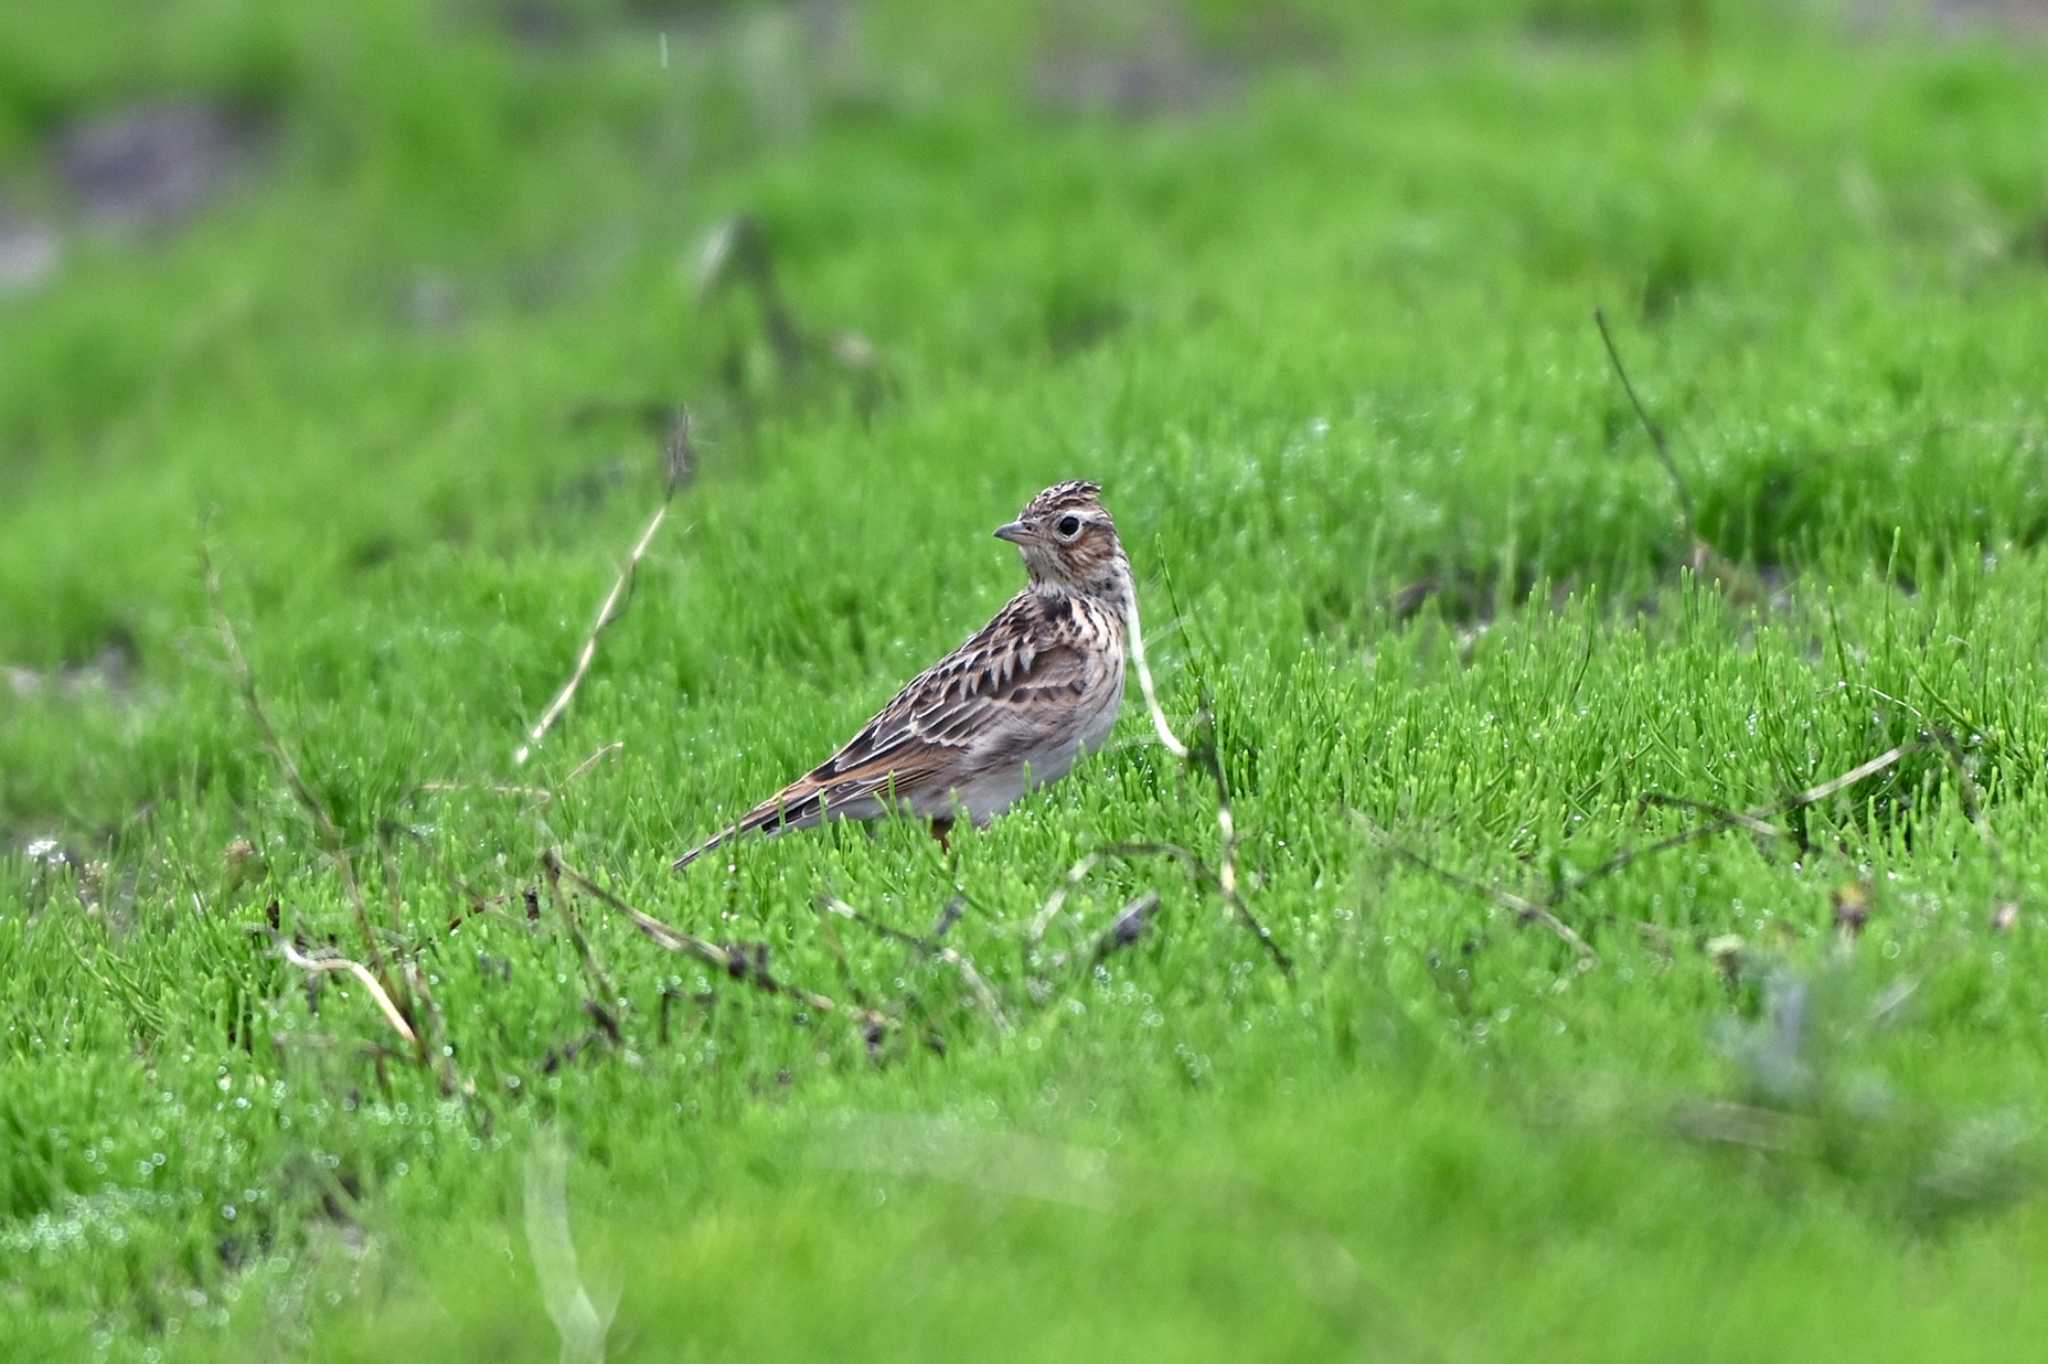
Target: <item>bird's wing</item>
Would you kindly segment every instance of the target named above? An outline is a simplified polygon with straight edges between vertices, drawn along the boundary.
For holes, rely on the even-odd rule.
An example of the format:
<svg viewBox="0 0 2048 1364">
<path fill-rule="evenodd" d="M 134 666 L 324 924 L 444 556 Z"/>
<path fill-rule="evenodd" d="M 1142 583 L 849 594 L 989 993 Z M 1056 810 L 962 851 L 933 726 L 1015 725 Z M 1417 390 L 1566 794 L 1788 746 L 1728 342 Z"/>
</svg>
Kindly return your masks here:
<svg viewBox="0 0 2048 1364">
<path fill-rule="evenodd" d="M 1048 733 L 1057 732 L 1091 684 L 1093 672 L 1088 654 L 1068 639 L 1060 617 L 1027 591 L 1011 601 L 991 622 L 944 659 L 915 678 L 832 757 L 742 817 L 734 826 L 677 862 L 677 869 L 733 837 L 756 830 L 776 831 L 818 823 L 830 808 L 850 809 L 872 799 L 888 803 L 949 788 L 982 766 L 1021 761 Z"/>
</svg>

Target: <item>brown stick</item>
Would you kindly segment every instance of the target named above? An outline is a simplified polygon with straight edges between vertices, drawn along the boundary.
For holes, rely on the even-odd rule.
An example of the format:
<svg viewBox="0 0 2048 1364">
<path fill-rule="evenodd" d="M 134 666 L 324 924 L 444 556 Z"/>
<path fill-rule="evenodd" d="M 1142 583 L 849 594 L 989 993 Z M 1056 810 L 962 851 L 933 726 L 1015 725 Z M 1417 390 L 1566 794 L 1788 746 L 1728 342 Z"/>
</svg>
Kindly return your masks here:
<svg viewBox="0 0 2048 1364">
<path fill-rule="evenodd" d="M 748 959 L 688 933 L 678 930 L 631 905 L 560 861 L 558 853 L 551 848 L 543 854 L 543 863 L 574 887 L 631 920 L 645 936 L 665 950 L 695 958 L 766 992 L 795 999 L 814 1012 L 838 1015 L 863 1023 L 873 1036 L 896 1025 L 897 1020 L 874 1011 L 842 1005 L 824 995 L 778 979 Z"/>
<path fill-rule="evenodd" d="M 422 972 L 416 962 L 408 961 L 404 967 L 404 976 L 410 998 L 421 1011 L 429 1036 L 421 1039 L 420 1047 L 422 1063 L 431 1060 L 438 1071 L 443 1095 L 462 1097 L 474 1120 L 482 1129 L 490 1125 L 489 1113 L 476 1105 L 475 1085 L 463 1078 L 446 1043 L 447 1031 L 445 1018 L 427 983 L 426 973 Z"/>
<path fill-rule="evenodd" d="M 1235 856 L 1237 841 L 1227 782 L 1212 743 L 1198 756 L 1171 728 L 1160 704 L 1145 652 L 1138 608 L 1134 596 L 1126 608 L 1126 631 L 1131 664 L 1137 674 L 1144 703 L 1160 744 L 1185 764 L 1204 771 L 1215 783 L 1218 803 L 1217 818 L 1219 832 L 1218 869 L 1214 881 L 1228 912 L 1252 932 L 1283 975 L 1292 979 L 1293 960 L 1251 910 L 1240 891 Z M 1066 883 L 1056 889 L 1031 924 L 1030 942 L 1038 943 L 1069 892 L 1095 865 L 1092 854 L 1071 868 Z M 1199 872 L 1201 863 L 1192 861 Z"/>
<path fill-rule="evenodd" d="M 1993 927 L 2002 930 L 2017 919 L 2020 901 L 2026 894 L 2018 877 L 2014 875 L 2000 840 L 1982 816 L 1982 796 L 1974 776 L 1969 770 L 1966 752 L 1954 733 L 1940 726 L 1928 725 L 1927 733 L 1948 759 L 1962 793 L 1965 804 L 1965 815 L 1977 830 L 1987 852 L 1995 875 L 2004 887 L 2004 896 L 1992 914 Z"/>
<path fill-rule="evenodd" d="M 251 666 L 223 604 L 220 578 L 209 549 L 202 541 L 201 552 L 205 584 L 228 661 L 244 703 L 267 751 L 285 778 L 297 802 L 312 821 L 327 854 L 337 867 L 368 951 L 379 978 L 387 974 L 382 952 L 371 924 L 364 897 L 343 834 L 324 803 L 313 790 L 263 707 Z"/>
<path fill-rule="evenodd" d="M 1448 883 L 1484 897 L 1514 913 L 1519 921 L 1540 924 L 1582 956 L 1593 960 L 1598 956 L 1578 933 L 1560 919 L 1546 906 L 1448 870 L 1399 843 L 1361 812 L 1354 811 L 1354 816 L 1377 844 L 1404 860 Z"/>
<path fill-rule="evenodd" d="M 1108 845 L 1077 861 L 1034 917 L 1028 931 L 1028 944 L 1036 947 L 1074 887 L 1084 880 L 1104 859 L 1162 855 L 1179 862 L 1198 886 L 1214 886 L 1224 900 L 1228 913 L 1252 932 L 1284 975 L 1292 978 L 1293 961 L 1252 913 L 1238 891 L 1234 857 L 1235 833 L 1219 772 L 1210 774 L 1219 782 L 1219 823 L 1224 839 L 1222 869 L 1213 873 L 1197 854 L 1179 845 L 1154 842 L 1139 842 Z M 1206 767 L 1206 761 L 1200 756 L 1191 758 L 1191 765 Z"/>
<path fill-rule="evenodd" d="M 1773 838 L 1785 838 L 1785 831 L 1753 815 L 1720 807 L 1708 802 L 1653 791 L 1645 793 L 1638 798 L 1638 810 L 1653 806 L 1684 809 L 1727 820 L 1730 827 L 1740 827 L 1760 837 Z"/>
<path fill-rule="evenodd" d="M 1252 932 L 1284 976 L 1291 978 L 1293 974 L 1292 959 L 1252 911 L 1239 892 L 1235 855 L 1237 837 L 1226 787 L 1218 764 L 1214 773 L 1218 786 L 1218 822 L 1221 835 L 1216 883 L 1229 911 Z M 1212 753 L 1209 760 L 1215 765 L 1217 761 Z"/>
<path fill-rule="evenodd" d="M 621 998 L 615 990 L 582 929 L 569 898 L 562 893 L 560 883 L 561 864 L 550 855 L 542 860 L 547 879 L 550 899 L 563 919 L 568 934 L 586 973 L 602 999 L 616 1001 Z"/>
<path fill-rule="evenodd" d="M 1108 858 L 1126 859 L 1149 856 L 1163 856 L 1179 862 L 1191 878 L 1201 884 L 1211 880 L 1207 867 L 1195 853 L 1179 845 L 1156 842 L 1127 842 L 1108 845 L 1086 855 L 1074 864 L 1034 917 L 1028 931 L 1028 944 L 1035 947 L 1042 939 L 1073 889 Z"/>
<path fill-rule="evenodd" d="M 566 786 L 573 783 L 593 769 L 612 754 L 621 751 L 625 746 L 624 741 L 614 741 L 603 745 L 586 758 L 564 778 L 562 785 Z"/>
<path fill-rule="evenodd" d="M 929 957 L 942 961 L 954 968 L 1001 1033 L 1010 1031 L 1011 1025 L 995 993 L 986 980 L 965 955 L 953 948 L 892 927 L 870 917 L 843 900 L 831 895 L 821 895 L 816 902 L 821 911 L 862 925 L 888 939 L 902 943 Z"/>
<path fill-rule="evenodd" d="M 583 644 L 572 673 L 528 733 L 527 742 L 514 752 L 514 766 L 524 765 L 536 747 L 568 707 L 594 661 L 602 633 L 624 615 L 629 604 L 638 566 L 667 517 L 677 490 L 692 463 L 687 410 L 679 412 L 668 443 L 665 485 L 662 501 L 632 547 L 626 561 L 599 610 Z"/>
<path fill-rule="evenodd" d="M 426 853 L 447 882 L 466 903 L 465 910 L 446 921 L 446 932 L 453 933 L 469 918 L 488 913 L 493 905 L 504 902 L 508 897 L 503 895 L 486 897 L 460 875 L 433 844 L 419 830 L 408 825 L 394 823 L 390 826 L 412 838 Z M 429 938 L 411 948 L 412 955 L 417 955 L 436 943 L 437 939 Z"/>
<path fill-rule="evenodd" d="M 801 363 L 809 346 L 777 286 L 772 251 L 760 222 L 750 214 L 739 214 L 718 224 L 705 243 L 698 266 L 698 294 L 700 302 L 709 299 L 733 280 L 743 280 L 752 288 L 779 364 L 786 372 L 795 370 Z"/>
<path fill-rule="evenodd" d="M 1596 868 L 1567 882 L 1551 897 L 1551 903 L 1557 903 L 1595 882 L 1617 873 L 1638 860 L 1706 839 L 1734 827 L 1766 828 L 1777 837 L 1783 832 L 1761 823 L 1766 818 L 1819 802 L 1898 763 L 1905 757 L 1926 747 L 1929 741 L 1918 739 L 1894 748 L 1838 776 L 1778 802 L 1747 813 L 1726 811 L 1702 824 L 1647 845 L 1622 852 Z"/>
<path fill-rule="evenodd" d="M 1595 308 L 1593 317 L 1612 366 L 1641 424 L 1652 442 L 1657 458 L 1667 474 L 1679 503 L 1684 528 L 1689 540 L 1696 545 L 1701 544 L 1690 491 L 1671 453 L 1665 434 L 1650 416 L 1627 372 L 1610 332 L 1603 310 Z"/>
<path fill-rule="evenodd" d="M 1941 741 L 1924 735 L 1776 803 L 1747 812 L 1722 809 L 1701 803 L 1654 793 L 1643 797 L 1645 803 L 1677 805 L 1712 812 L 1712 817 L 1697 826 L 1637 848 L 1629 849 L 1559 887 L 1543 904 L 1454 873 L 1402 846 L 1361 813 L 1353 813 L 1374 840 L 1410 863 L 1451 884 L 1483 896 L 1516 913 L 1523 920 L 1541 923 L 1590 958 L 1592 951 L 1551 909 L 1592 883 L 1615 874 L 1642 859 L 1740 827 L 1766 836 L 1783 837 L 1785 832 L 1765 822 L 1767 817 L 1815 804 L 1892 767 L 1906 757 Z M 1974 789 L 1968 789 L 1965 800 L 1974 805 Z"/>
<path fill-rule="evenodd" d="M 378 831 L 378 840 L 386 891 L 389 928 L 395 940 L 402 941 L 404 932 L 404 892 L 402 872 L 392 842 L 392 826 L 387 822 L 381 822 Z"/>
<path fill-rule="evenodd" d="M 932 928 L 926 936 L 927 943 L 936 943 L 946 935 L 962 916 L 967 903 L 964 893 L 956 893 L 947 900 Z"/>
</svg>

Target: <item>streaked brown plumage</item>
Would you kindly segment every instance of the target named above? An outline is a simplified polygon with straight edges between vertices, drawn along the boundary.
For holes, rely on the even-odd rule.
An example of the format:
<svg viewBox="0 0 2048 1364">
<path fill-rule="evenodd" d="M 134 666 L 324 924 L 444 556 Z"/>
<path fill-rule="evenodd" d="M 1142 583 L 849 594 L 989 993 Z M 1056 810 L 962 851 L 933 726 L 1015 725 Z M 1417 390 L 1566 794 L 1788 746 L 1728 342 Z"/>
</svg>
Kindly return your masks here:
<svg viewBox="0 0 2048 1364">
<path fill-rule="evenodd" d="M 1100 746 L 1115 723 L 1123 694 L 1127 615 L 1136 611 L 1131 568 L 1096 484 L 1076 481 L 1047 488 L 995 534 L 1018 545 L 1031 581 L 985 627 L 912 681 L 833 756 L 675 863 L 676 870 L 745 833 L 777 834 L 834 819 L 874 819 L 895 811 L 930 818 L 940 836 L 959 813 L 983 825 L 1031 789 L 1063 777 L 1079 756 Z"/>
</svg>

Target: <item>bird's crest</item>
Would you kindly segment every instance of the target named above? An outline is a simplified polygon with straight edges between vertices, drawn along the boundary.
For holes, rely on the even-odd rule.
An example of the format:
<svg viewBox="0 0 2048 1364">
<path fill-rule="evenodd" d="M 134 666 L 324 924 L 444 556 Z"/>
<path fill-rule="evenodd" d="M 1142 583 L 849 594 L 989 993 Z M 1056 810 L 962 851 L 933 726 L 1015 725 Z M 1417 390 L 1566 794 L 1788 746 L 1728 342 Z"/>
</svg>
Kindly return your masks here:
<svg viewBox="0 0 2048 1364">
<path fill-rule="evenodd" d="M 1058 511 L 1084 507 L 1100 508 L 1101 485 L 1092 481 L 1072 480 L 1053 485 L 1035 496 L 1024 510 L 1025 517 L 1046 516 Z"/>
</svg>

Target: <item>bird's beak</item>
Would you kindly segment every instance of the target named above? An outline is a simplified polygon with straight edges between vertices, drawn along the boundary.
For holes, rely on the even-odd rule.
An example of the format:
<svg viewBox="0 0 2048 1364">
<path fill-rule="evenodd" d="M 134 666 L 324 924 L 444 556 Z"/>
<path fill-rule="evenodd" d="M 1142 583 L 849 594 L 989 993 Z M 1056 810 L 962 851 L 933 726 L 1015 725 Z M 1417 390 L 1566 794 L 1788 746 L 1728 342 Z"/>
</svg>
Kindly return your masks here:
<svg viewBox="0 0 2048 1364">
<path fill-rule="evenodd" d="M 997 528 L 994 532 L 994 537 L 1022 545 L 1029 539 L 1029 534 L 1022 522 L 1013 521 Z"/>
</svg>

